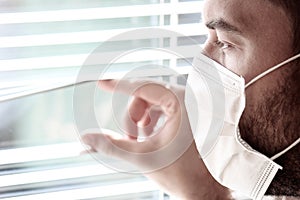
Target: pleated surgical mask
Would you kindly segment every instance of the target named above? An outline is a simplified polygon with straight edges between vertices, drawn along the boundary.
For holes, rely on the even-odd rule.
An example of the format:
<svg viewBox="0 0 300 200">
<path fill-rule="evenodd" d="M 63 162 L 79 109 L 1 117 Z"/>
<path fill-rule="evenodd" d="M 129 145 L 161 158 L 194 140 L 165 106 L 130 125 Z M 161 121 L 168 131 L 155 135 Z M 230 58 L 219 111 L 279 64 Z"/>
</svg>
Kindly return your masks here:
<svg viewBox="0 0 300 200">
<path fill-rule="evenodd" d="M 242 194 L 254 199 L 261 199 L 278 171 L 282 167 L 272 161 L 300 142 L 300 138 L 283 151 L 271 158 L 269 158 L 257 151 L 251 148 L 241 137 L 239 131 L 238 124 L 245 107 L 245 88 L 269 73 L 300 57 L 300 54 L 289 59 L 275 66 L 264 72 L 252 80 L 245 86 L 245 82 L 244 78 L 236 74 L 201 53 L 198 57 L 194 58 L 193 69 L 189 74 L 187 82 L 185 97 L 185 104 L 193 134 L 200 155 L 211 174 L 219 183 Z"/>
</svg>

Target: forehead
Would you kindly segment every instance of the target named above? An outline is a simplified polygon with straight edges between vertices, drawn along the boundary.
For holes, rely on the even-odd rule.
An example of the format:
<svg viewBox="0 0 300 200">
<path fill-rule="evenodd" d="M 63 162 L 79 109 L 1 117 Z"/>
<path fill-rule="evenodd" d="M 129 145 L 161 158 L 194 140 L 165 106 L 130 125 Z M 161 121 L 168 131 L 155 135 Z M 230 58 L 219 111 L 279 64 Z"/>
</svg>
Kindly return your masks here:
<svg viewBox="0 0 300 200">
<path fill-rule="evenodd" d="M 203 15 L 204 21 L 205 23 L 209 21 L 218 19 L 222 19 L 226 21 L 231 24 L 233 24 L 242 30 L 246 29 L 250 26 L 255 24 L 255 19 L 259 17 L 260 17 L 260 13 L 258 11 L 259 8 L 263 2 L 262 0 L 253 0 L 249 1 L 245 0 L 206 0 L 204 6 Z"/>
<path fill-rule="evenodd" d="M 292 26 L 287 15 L 283 9 L 273 4 L 269 1 L 265 0 L 205 0 L 203 15 L 204 23 L 207 23 L 211 21 L 221 19 L 238 28 L 242 32 L 243 36 L 252 38 L 253 39 L 261 38 L 262 39 L 274 39 L 275 42 L 277 38 L 281 38 L 285 37 L 287 41 L 284 42 L 291 42 L 288 36 L 291 36 L 292 30 Z"/>
<path fill-rule="evenodd" d="M 242 30 L 251 32 L 264 30 L 264 29 L 273 25 L 281 25 L 285 26 L 288 22 L 283 20 L 287 19 L 282 9 L 270 3 L 270 1 L 262 0 L 205 0 L 203 15 L 204 21 L 205 23 L 211 20 L 222 19 L 236 26 Z"/>
</svg>

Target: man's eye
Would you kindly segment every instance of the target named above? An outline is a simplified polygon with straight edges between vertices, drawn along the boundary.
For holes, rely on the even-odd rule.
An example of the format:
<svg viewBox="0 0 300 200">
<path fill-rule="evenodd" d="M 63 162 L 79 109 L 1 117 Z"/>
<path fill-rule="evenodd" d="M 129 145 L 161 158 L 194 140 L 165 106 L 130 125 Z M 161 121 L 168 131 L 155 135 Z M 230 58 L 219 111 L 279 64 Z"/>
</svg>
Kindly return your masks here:
<svg viewBox="0 0 300 200">
<path fill-rule="evenodd" d="M 214 42 L 216 44 L 214 45 L 223 50 L 227 49 L 231 47 L 231 45 L 227 43 L 225 43 L 219 40 L 218 40 Z"/>
</svg>

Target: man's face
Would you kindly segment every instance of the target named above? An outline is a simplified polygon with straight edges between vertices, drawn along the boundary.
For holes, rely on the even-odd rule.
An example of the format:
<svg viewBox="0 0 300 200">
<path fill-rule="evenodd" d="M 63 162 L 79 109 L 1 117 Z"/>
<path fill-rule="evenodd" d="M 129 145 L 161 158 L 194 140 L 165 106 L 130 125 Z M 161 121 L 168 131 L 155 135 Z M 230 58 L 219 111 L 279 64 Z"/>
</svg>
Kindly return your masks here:
<svg viewBox="0 0 300 200">
<path fill-rule="evenodd" d="M 247 83 L 256 76 L 273 66 L 283 61 L 292 56 L 292 34 L 291 25 L 286 15 L 282 9 L 265 0 L 253 0 L 249 1 L 241 0 L 206 0 L 203 12 L 203 16 L 204 22 L 209 29 L 209 36 L 204 48 L 204 53 L 230 70 L 244 77 Z M 255 109 L 260 105 L 268 105 L 266 102 L 272 96 L 272 92 L 278 90 L 279 86 L 284 78 L 282 68 L 272 73 L 261 79 L 246 90 L 246 94 L 247 104 L 241 121 L 248 118 L 255 118 L 258 114 Z M 266 107 L 264 112 L 268 112 L 268 109 L 273 109 Z"/>
<path fill-rule="evenodd" d="M 290 24 L 286 15 L 280 8 L 275 6 L 268 1 L 264 0 L 253 0 L 249 1 L 241 0 L 206 0 L 203 12 L 204 23 L 209 27 L 209 37 L 206 43 L 205 50 L 207 55 L 231 70 L 236 73 L 243 76 L 247 82 L 260 73 L 286 59 L 291 56 L 291 35 Z M 220 44 L 215 43 L 219 40 Z M 224 44 L 222 49 L 222 43 Z"/>
</svg>

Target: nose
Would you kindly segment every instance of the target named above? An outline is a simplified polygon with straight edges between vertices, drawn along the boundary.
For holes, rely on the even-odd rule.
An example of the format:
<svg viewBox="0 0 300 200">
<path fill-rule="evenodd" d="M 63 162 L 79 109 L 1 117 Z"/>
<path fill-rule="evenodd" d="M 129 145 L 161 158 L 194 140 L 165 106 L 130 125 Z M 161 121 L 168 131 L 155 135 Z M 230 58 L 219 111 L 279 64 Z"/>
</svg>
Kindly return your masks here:
<svg viewBox="0 0 300 200">
<path fill-rule="evenodd" d="M 211 55 L 213 51 L 212 46 L 208 40 L 206 40 L 204 44 L 204 46 L 201 53 L 205 55 L 206 56 L 211 58 Z"/>
<path fill-rule="evenodd" d="M 222 56 L 220 51 L 216 45 L 211 42 L 212 41 L 207 40 L 204 44 L 204 46 L 201 52 L 204 55 L 208 57 L 221 64 L 222 64 Z"/>
</svg>

